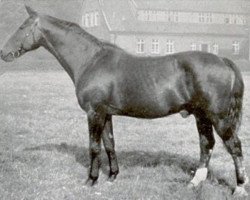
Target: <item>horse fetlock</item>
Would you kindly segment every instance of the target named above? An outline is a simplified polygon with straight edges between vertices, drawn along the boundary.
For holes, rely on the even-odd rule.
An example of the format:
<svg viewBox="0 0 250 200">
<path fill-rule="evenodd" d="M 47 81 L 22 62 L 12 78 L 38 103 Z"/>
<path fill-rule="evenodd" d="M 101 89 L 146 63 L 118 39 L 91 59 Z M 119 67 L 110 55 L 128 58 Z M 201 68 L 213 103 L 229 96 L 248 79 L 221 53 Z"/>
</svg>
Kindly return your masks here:
<svg viewBox="0 0 250 200">
<path fill-rule="evenodd" d="M 193 187 L 197 187 L 200 183 L 201 182 L 206 180 L 208 172 L 208 169 L 206 168 L 201 168 L 197 169 L 197 170 L 194 177 L 190 182 L 193 186 Z"/>
</svg>

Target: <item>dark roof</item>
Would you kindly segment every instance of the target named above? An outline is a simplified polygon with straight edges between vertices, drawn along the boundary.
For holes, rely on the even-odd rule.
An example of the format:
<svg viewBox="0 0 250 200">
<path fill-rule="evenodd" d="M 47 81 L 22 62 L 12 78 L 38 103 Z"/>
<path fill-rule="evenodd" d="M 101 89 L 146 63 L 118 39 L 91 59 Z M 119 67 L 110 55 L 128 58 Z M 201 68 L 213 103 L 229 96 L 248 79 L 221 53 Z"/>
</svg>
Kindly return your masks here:
<svg viewBox="0 0 250 200">
<path fill-rule="evenodd" d="M 247 14 L 249 13 L 247 9 L 246 10 L 246 5 L 249 4 L 249 1 L 243 0 L 132 0 L 136 4 L 138 9 L 165 10 L 187 11 L 200 12 L 209 12 L 230 13 L 238 13 Z"/>
<path fill-rule="evenodd" d="M 138 22 L 132 23 L 128 22 L 124 23 L 125 31 L 134 32 L 156 33 L 169 34 L 181 34 L 185 35 L 190 34 L 206 34 L 227 35 L 246 35 L 246 30 L 243 26 L 239 26 L 231 25 L 227 24 L 223 25 L 217 24 L 201 24 L 179 23 L 168 23 L 160 22 L 162 23 L 148 22 Z"/>
<path fill-rule="evenodd" d="M 131 32 L 152 33 L 165 34 L 204 34 L 227 35 L 246 35 L 246 30 L 244 26 L 232 24 L 206 24 L 184 23 L 162 22 L 153 22 L 141 21 L 137 20 L 135 16 L 129 3 L 134 1 L 135 4 L 139 10 L 139 8 L 146 9 L 147 7 L 161 9 L 168 6 L 171 10 L 182 9 L 187 10 L 184 5 L 187 5 L 190 10 L 193 6 L 193 10 L 198 11 L 205 9 L 205 6 L 198 6 L 191 3 L 192 2 L 199 2 L 200 5 L 202 2 L 212 9 L 217 11 L 222 10 L 227 11 L 232 9 L 232 5 L 236 4 L 235 0 L 228 0 L 226 5 L 224 0 L 217 0 L 217 7 L 214 0 L 171 0 L 170 1 L 164 0 L 119 0 L 119 4 L 116 0 L 106 0 L 102 8 L 105 19 L 110 31 L 117 32 L 122 32 L 126 33 Z M 233 11 L 240 10 L 242 6 L 239 2 L 243 1 L 238 1 L 237 5 Z M 223 1 L 223 7 L 228 4 L 231 5 L 224 9 L 219 6 Z M 232 1 L 233 4 L 229 3 Z M 188 4 L 188 2 L 192 4 Z"/>
<path fill-rule="evenodd" d="M 125 31 L 125 28 L 122 22 L 125 21 L 130 21 L 131 23 L 136 20 L 132 13 L 128 3 L 128 0 L 119 0 L 119 2 L 116 1 L 118 0 L 106 0 L 102 9 L 104 12 L 105 18 L 107 19 L 108 27 L 110 27 L 112 31 Z"/>
</svg>

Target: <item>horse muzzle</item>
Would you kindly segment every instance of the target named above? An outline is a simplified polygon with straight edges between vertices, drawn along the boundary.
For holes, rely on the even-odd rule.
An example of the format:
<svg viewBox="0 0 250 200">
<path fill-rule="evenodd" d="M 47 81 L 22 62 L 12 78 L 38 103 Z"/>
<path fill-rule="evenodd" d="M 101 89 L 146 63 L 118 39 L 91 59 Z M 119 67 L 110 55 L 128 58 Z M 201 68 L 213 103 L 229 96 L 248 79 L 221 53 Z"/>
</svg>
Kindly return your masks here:
<svg viewBox="0 0 250 200">
<path fill-rule="evenodd" d="M 22 49 L 20 48 L 16 51 L 12 51 L 8 53 L 4 53 L 1 49 L 0 54 L 1 59 L 5 61 L 6 62 L 10 62 L 19 57 L 22 55 Z"/>
</svg>

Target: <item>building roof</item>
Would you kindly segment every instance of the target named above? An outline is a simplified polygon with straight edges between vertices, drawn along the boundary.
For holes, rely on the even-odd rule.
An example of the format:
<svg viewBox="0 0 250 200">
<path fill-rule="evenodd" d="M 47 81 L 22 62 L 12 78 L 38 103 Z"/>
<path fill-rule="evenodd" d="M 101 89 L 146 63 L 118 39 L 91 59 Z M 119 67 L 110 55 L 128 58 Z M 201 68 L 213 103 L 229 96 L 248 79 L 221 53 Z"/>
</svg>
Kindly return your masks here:
<svg viewBox="0 0 250 200">
<path fill-rule="evenodd" d="M 148 9 L 146 8 L 155 9 L 161 9 L 167 7 L 171 10 L 178 10 L 182 9 L 186 11 L 191 8 L 195 11 L 199 11 L 203 10 L 208 11 L 218 11 L 228 12 L 234 10 L 234 12 L 243 10 L 243 5 L 239 3 L 243 1 L 227 0 L 227 5 L 224 0 L 218 0 L 216 5 L 214 0 L 168 0 L 170 1 L 162 0 L 119 0 L 118 4 L 117 0 L 105 0 L 102 8 L 103 14 L 108 27 L 109 27 L 109 31 L 115 32 L 132 33 L 143 33 L 172 34 L 204 34 L 227 35 L 246 35 L 246 30 L 244 26 L 237 25 L 233 24 L 206 24 L 184 23 L 162 22 L 157 22 L 141 21 L 137 20 L 130 3 L 138 9 Z M 194 5 L 194 1 L 195 2 L 202 6 Z M 224 7 L 229 4 L 231 6 Z"/>
<path fill-rule="evenodd" d="M 108 1 L 104 1 L 104 5 L 102 8 L 104 16 L 105 16 L 106 22 L 108 26 L 111 30 L 109 31 L 126 31 L 126 27 L 125 29 L 123 22 L 125 21 L 128 21 L 132 23 L 136 20 L 131 11 L 127 0 L 119 0 L 119 2 L 116 1 L 118 0 L 106 0 Z"/>
<path fill-rule="evenodd" d="M 223 25 L 223 26 L 219 24 L 201 24 L 179 23 L 171 23 L 157 22 L 159 23 L 151 22 L 142 22 L 138 21 L 133 23 L 126 21 L 121 23 L 123 23 L 123 30 L 124 30 L 128 32 L 147 33 L 174 34 L 184 35 L 191 34 L 208 34 L 221 35 L 225 36 L 226 35 L 231 36 L 229 35 L 245 36 L 247 31 L 244 27 L 240 26 L 239 25 L 236 29 L 235 25 Z M 119 31 L 116 27 L 112 27 L 114 31 Z"/>
<path fill-rule="evenodd" d="M 142 9 L 161 10 L 171 10 L 182 11 L 203 12 L 209 12 L 228 13 L 234 13 L 249 14 L 249 10 L 246 8 L 246 4 L 249 4 L 250 2 L 245 0 L 131 0 L 136 4 L 138 9 Z"/>
</svg>

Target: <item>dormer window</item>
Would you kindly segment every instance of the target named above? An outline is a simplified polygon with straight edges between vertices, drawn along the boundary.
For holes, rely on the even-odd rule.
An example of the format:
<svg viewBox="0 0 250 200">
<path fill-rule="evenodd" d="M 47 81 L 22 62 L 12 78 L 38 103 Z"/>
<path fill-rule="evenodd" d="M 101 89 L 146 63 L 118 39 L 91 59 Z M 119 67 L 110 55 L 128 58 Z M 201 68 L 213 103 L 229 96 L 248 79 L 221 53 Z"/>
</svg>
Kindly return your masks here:
<svg viewBox="0 0 250 200">
<path fill-rule="evenodd" d="M 89 12 L 82 16 L 82 25 L 85 27 L 92 27 L 99 26 L 100 24 L 100 19 L 99 12 L 97 11 L 92 11 L 94 12 Z"/>
<path fill-rule="evenodd" d="M 99 25 L 100 21 L 99 16 L 99 12 L 96 11 L 94 15 L 95 15 L 94 20 L 94 25 L 97 26 Z"/>
</svg>

